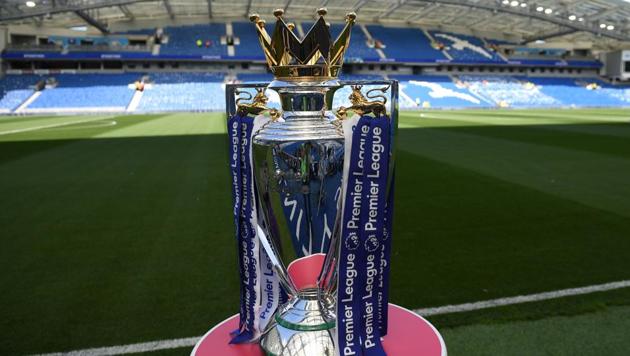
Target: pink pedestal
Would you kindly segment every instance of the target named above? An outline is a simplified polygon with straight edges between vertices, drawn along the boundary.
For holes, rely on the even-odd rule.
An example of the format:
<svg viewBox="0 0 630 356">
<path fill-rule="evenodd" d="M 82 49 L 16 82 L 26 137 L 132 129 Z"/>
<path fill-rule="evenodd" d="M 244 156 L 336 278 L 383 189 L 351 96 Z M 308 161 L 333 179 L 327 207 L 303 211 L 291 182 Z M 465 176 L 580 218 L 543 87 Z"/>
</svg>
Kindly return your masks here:
<svg viewBox="0 0 630 356">
<path fill-rule="evenodd" d="M 389 308 L 388 335 L 383 338 L 383 344 L 388 356 L 446 356 L 447 352 L 444 342 L 440 334 L 427 320 L 404 308 L 390 303 Z M 229 344 L 231 332 L 238 329 L 238 315 L 234 315 L 219 324 L 206 333 L 196 345 L 191 354 L 193 356 L 265 356 L 258 343 L 234 345 Z M 324 254 L 316 254 L 301 259 L 290 264 L 287 269 L 298 289 L 315 285 L 324 259 Z"/>
<path fill-rule="evenodd" d="M 425 319 L 406 309 L 390 303 L 389 308 L 389 334 L 383 338 L 383 344 L 388 356 L 447 356 L 447 351 L 442 338 L 438 331 Z M 238 315 L 234 315 L 216 326 L 206 333 L 196 345 L 191 354 L 193 356 L 265 356 L 259 344 L 252 344 L 230 345 L 230 332 L 238 328 Z"/>
</svg>

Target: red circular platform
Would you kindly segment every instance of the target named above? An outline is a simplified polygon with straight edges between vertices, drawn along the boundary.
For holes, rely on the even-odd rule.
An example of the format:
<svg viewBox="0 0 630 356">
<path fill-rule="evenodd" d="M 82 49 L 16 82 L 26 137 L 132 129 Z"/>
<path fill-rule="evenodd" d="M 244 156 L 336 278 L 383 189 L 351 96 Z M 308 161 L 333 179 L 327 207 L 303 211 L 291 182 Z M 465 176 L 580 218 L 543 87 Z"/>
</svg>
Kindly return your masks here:
<svg viewBox="0 0 630 356">
<path fill-rule="evenodd" d="M 440 334 L 428 321 L 409 310 L 393 304 L 389 304 L 389 334 L 383 338 L 383 344 L 388 356 L 446 356 L 447 352 L 444 342 Z M 200 339 L 190 355 L 195 356 L 265 356 L 258 343 L 234 345 L 229 344 L 231 331 L 238 329 L 238 315 L 234 315 L 214 327 Z"/>
</svg>

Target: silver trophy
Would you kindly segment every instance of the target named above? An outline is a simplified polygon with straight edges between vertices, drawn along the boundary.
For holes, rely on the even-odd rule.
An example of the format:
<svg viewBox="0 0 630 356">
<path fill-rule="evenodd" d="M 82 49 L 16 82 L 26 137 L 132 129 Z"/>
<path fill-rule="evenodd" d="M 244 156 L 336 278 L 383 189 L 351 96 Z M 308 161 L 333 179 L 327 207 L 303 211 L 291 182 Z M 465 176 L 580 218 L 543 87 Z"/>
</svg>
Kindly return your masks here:
<svg viewBox="0 0 630 356">
<path fill-rule="evenodd" d="M 334 339 L 336 320 L 335 305 L 340 232 L 344 151 L 344 135 L 341 124 L 348 113 L 381 115 L 385 113 L 387 103 L 395 112 L 397 104 L 397 85 L 395 81 L 344 82 L 338 80 L 344 53 L 348 48 L 351 30 L 357 15 L 351 13 L 346 16 L 346 25 L 335 41 L 331 40 L 328 26 L 324 20 L 325 10 L 320 8 L 318 20 L 301 41 L 293 32 L 293 25 L 284 22 L 282 9 L 274 11 L 277 21 L 272 37 L 265 32 L 264 22 L 257 14 L 249 17 L 256 26 L 260 41 L 275 79 L 265 87 L 261 84 L 227 85 L 228 114 L 240 113 L 255 115 L 268 112 L 272 120 L 253 135 L 253 161 L 261 226 L 257 228 L 261 243 L 270 258 L 281 285 L 289 296 L 288 302 L 280 306 L 261 336 L 260 345 L 268 355 L 297 356 L 335 355 Z M 318 253 L 325 254 L 323 267 L 316 284 L 298 288 L 286 270 L 291 263 Z M 332 111 L 336 91 L 341 92 L 348 89 L 349 106 Z M 267 88 L 278 93 L 281 109 L 268 107 Z M 362 87 L 374 87 L 363 96 Z M 389 104 L 384 92 L 389 92 Z M 380 95 L 369 94 L 376 90 Z"/>
</svg>

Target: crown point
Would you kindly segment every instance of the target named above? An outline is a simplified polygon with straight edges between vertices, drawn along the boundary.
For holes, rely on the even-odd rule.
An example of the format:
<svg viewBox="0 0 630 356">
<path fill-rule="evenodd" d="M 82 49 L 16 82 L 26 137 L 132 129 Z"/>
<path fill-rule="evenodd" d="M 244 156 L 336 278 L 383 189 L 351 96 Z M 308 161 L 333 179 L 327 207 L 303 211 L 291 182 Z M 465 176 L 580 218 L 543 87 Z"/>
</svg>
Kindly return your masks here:
<svg viewBox="0 0 630 356">
<path fill-rule="evenodd" d="M 279 9 L 274 10 L 274 12 L 273 13 L 275 17 L 279 18 L 283 16 L 284 12 L 284 10 L 279 8 Z"/>
<path fill-rule="evenodd" d="M 320 16 L 325 16 L 327 13 L 327 9 L 325 8 L 321 8 L 317 10 L 317 14 Z"/>
<path fill-rule="evenodd" d="M 353 21 L 355 21 L 357 16 L 355 12 L 350 12 L 346 14 L 346 19 L 349 21 L 355 22 Z"/>
<path fill-rule="evenodd" d="M 253 13 L 255 14 L 250 14 L 249 17 L 250 22 L 256 23 L 258 22 L 260 18 L 259 14 Z"/>
<path fill-rule="evenodd" d="M 265 26 L 266 22 L 265 20 L 261 19 L 257 21 L 256 24 L 261 28 L 263 28 Z"/>
<path fill-rule="evenodd" d="M 289 29 L 289 30 L 293 31 L 295 27 L 295 24 L 293 23 L 288 23 L 287 26 Z"/>
</svg>

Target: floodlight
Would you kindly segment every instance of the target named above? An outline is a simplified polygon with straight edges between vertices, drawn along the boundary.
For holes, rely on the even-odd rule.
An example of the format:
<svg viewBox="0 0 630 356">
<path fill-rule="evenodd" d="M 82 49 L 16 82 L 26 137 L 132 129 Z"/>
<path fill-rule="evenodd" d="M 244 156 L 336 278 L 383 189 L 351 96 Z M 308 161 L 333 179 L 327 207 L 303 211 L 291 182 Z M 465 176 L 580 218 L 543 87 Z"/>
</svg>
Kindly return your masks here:
<svg viewBox="0 0 630 356">
<path fill-rule="evenodd" d="M 615 29 L 616 28 L 612 25 L 608 25 L 606 28 L 611 31 Z"/>
<path fill-rule="evenodd" d="M 602 29 L 606 28 L 607 25 L 605 23 L 601 23 L 600 26 L 601 30 Z"/>
<path fill-rule="evenodd" d="M 543 10 L 545 9 L 541 6 L 538 6 L 536 9 L 536 11 L 541 12 L 545 11 Z"/>
<path fill-rule="evenodd" d="M 26 1 L 25 5 L 30 8 L 32 8 L 36 6 L 36 3 L 33 1 Z"/>
<path fill-rule="evenodd" d="M 548 15 L 552 14 L 553 12 L 553 10 L 549 8 L 548 8 L 544 10 L 544 13 Z"/>
<path fill-rule="evenodd" d="M 515 7 L 519 5 L 519 2 L 517 1 L 511 1 L 510 6 Z"/>
<path fill-rule="evenodd" d="M 571 15 L 567 18 L 571 21 L 575 21 L 577 17 L 575 15 Z"/>
</svg>

